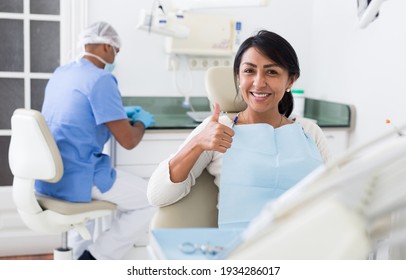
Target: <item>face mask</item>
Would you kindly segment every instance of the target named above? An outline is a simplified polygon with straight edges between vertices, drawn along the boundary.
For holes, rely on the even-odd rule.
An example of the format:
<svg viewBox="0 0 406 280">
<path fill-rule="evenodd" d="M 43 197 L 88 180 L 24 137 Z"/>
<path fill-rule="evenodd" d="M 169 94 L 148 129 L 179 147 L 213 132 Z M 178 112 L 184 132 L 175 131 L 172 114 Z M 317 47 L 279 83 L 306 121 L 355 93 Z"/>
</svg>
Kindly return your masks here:
<svg viewBox="0 0 406 280">
<path fill-rule="evenodd" d="M 116 64 L 115 63 L 115 58 L 117 54 L 116 51 L 115 47 L 113 47 L 114 54 L 114 58 L 113 63 L 109 64 L 111 63 L 105 63 L 105 65 L 104 69 L 109 72 L 112 73 L 115 68 Z"/>
<path fill-rule="evenodd" d="M 116 65 L 114 62 L 112 64 L 108 63 L 106 63 L 104 69 L 109 72 L 111 73 L 111 71 L 112 73 Z"/>
<path fill-rule="evenodd" d="M 116 64 L 115 63 L 115 58 L 117 53 L 116 52 L 115 48 L 113 47 L 114 54 L 114 58 L 113 63 L 109 63 L 105 61 L 105 60 L 100 57 L 96 55 L 85 51 L 83 54 L 84 55 L 86 55 L 94 57 L 104 64 L 105 64 L 104 69 L 109 72 L 112 73 L 115 68 Z"/>
</svg>

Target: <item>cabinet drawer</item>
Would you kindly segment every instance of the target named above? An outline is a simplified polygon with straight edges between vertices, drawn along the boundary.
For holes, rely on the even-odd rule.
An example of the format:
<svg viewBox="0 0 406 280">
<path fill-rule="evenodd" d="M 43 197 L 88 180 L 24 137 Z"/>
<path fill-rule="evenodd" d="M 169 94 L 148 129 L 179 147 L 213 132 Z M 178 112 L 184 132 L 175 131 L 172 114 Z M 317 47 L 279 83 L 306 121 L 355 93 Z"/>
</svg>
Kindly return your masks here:
<svg viewBox="0 0 406 280">
<path fill-rule="evenodd" d="M 328 142 L 329 149 L 332 156 L 335 157 L 346 151 L 348 149 L 349 135 L 349 131 L 342 129 L 323 129 L 323 131 Z"/>
<path fill-rule="evenodd" d="M 119 169 L 146 179 L 150 178 L 155 169 L 157 168 L 158 164 L 157 162 L 157 164 L 143 165 L 117 165 L 116 168 Z"/>
<path fill-rule="evenodd" d="M 171 154 L 175 153 L 190 133 L 189 129 L 188 131 L 176 132 L 149 132 L 145 134 L 143 139 L 135 149 L 127 150 L 118 145 L 116 147 L 116 166 L 127 165 L 156 165 L 166 158 Z"/>
</svg>

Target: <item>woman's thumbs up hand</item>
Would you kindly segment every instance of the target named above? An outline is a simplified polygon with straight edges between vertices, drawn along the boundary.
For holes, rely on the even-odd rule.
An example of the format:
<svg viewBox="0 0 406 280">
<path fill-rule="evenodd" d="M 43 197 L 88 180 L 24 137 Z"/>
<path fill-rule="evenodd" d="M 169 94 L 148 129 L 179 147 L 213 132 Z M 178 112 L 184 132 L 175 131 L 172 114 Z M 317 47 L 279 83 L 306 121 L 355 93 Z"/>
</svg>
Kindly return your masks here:
<svg viewBox="0 0 406 280">
<path fill-rule="evenodd" d="M 201 146 L 202 150 L 208 150 L 217 151 L 223 153 L 227 151 L 227 149 L 231 147 L 232 139 L 234 135 L 234 130 L 228 126 L 224 125 L 219 122 L 220 114 L 220 106 L 216 103 L 214 108 L 214 112 L 210 120 L 206 126 L 202 131 L 202 132 L 197 135 L 198 139 L 197 139 Z"/>
</svg>

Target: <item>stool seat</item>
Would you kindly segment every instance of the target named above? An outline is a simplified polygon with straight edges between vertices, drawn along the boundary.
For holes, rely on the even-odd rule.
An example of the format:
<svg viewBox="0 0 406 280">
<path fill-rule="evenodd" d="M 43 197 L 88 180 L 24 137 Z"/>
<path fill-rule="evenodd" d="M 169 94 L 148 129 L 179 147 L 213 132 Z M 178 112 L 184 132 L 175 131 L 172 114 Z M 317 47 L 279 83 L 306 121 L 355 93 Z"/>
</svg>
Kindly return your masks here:
<svg viewBox="0 0 406 280">
<path fill-rule="evenodd" d="M 72 251 L 67 245 L 67 232 L 72 229 L 76 229 L 84 239 L 90 239 L 91 236 L 85 225 L 90 220 L 110 215 L 115 211 L 117 205 L 104 201 L 92 201 L 88 203 L 72 203 L 36 193 L 34 187 L 36 179 L 53 183 L 58 182 L 63 175 L 63 163 L 59 150 L 43 116 L 39 111 L 28 109 L 16 109 L 11 119 L 11 129 L 12 133 L 9 150 L 9 160 L 10 168 L 14 177 L 13 182 L 13 199 L 22 220 L 32 230 L 45 233 L 62 233 L 62 243 L 60 248 L 54 250 L 54 259 L 72 259 Z"/>
</svg>

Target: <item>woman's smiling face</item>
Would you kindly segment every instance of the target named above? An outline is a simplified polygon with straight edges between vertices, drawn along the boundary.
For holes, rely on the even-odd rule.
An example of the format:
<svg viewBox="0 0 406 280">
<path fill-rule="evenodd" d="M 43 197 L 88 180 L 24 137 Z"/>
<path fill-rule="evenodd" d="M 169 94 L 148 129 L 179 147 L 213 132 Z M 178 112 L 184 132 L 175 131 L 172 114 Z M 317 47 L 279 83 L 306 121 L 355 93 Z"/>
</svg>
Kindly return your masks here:
<svg viewBox="0 0 406 280">
<path fill-rule="evenodd" d="M 272 60 L 264 55 L 255 48 L 251 46 L 242 56 L 239 72 L 239 86 L 243 98 L 248 105 L 249 110 L 258 113 L 278 113 L 278 104 L 283 97 L 287 89 L 290 89 L 295 79 L 290 78 L 287 70 L 278 65 Z"/>
</svg>

